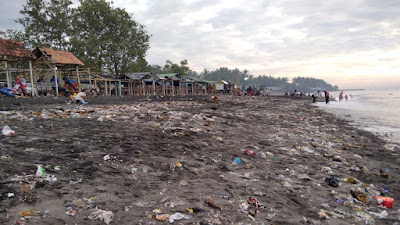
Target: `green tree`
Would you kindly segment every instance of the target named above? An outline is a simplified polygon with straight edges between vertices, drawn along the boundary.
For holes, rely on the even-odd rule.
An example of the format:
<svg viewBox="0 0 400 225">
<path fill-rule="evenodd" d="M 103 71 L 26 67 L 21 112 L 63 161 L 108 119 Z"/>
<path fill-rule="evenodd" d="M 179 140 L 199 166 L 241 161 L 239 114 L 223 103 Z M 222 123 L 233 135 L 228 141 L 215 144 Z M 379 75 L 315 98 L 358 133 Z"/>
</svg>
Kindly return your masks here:
<svg viewBox="0 0 400 225">
<path fill-rule="evenodd" d="M 144 29 L 143 25 L 139 24 L 133 19 L 131 14 L 127 13 L 124 9 L 114 8 L 110 3 L 103 0 L 80 0 L 80 6 L 73 10 L 72 28 L 71 39 L 72 51 L 78 55 L 87 64 L 96 68 L 101 71 L 105 68 L 111 73 L 118 76 L 126 72 L 137 72 L 148 67 L 147 63 L 145 59 L 146 52 L 149 48 L 149 39 L 150 37 Z"/>
<path fill-rule="evenodd" d="M 177 73 L 184 76 L 187 76 L 190 70 L 189 66 L 188 65 L 188 61 L 185 59 L 180 62 L 180 64 L 173 63 L 172 61 L 168 60 L 167 59 L 166 63 L 163 68 L 164 72 L 169 73 Z"/>
<path fill-rule="evenodd" d="M 7 31 L 0 31 L 0 38 L 13 40 L 18 41 L 24 43 L 26 42 L 25 34 L 22 31 L 10 29 L 5 30 Z"/>
<path fill-rule="evenodd" d="M 19 23 L 24 27 L 24 40 L 26 40 L 26 44 L 32 47 L 39 46 L 44 46 L 63 50 L 64 49 L 68 49 L 69 45 L 68 41 L 68 37 L 71 12 L 70 5 L 73 3 L 69 0 L 28 0 L 20 12 L 23 16 L 15 21 Z"/>
</svg>

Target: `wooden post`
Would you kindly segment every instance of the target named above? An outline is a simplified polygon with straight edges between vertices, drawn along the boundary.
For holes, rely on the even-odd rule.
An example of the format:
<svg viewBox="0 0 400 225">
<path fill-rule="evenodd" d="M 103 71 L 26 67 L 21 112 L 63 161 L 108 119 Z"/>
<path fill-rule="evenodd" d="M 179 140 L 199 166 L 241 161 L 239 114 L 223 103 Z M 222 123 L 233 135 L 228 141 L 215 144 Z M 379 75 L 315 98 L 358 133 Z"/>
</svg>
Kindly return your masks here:
<svg viewBox="0 0 400 225">
<path fill-rule="evenodd" d="M 89 87 L 91 90 L 91 79 L 90 68 L 88 68 L 88 72 L 89 82 Z"/>
<path fill-rule="evenodd" d="M 119 96 L 122 96 L 122 89 L 121 84 L 121 80 L 119 80 Z"/>
<path fill-rule="evenodd" d="M 58 81 L 57 83 L 58 79 L 57 72 L 57 67 L 54 67 L 55 77 L 55 87 L 56 91 L 55 89 L 56 93 L 57 98 L 59 96 L 58 87 Z"/>
<path fill-rule="evenodd" d="M 35 96 L 38 94 L 33 90 L 35 90 L 34 85 L 34 81 L 32 67 L 32 62 L 30 59 L 29 64 L 30 73 L 31 85 L 31 96 Z"/>
<path fill-rule="evenodd" d="M 8 63 L 9 62 L 5 61 L 5 68 L 6 72 L 7 84 L 8 89 L 12 89 L 12 86 L 11 77 L 9 73 L 8 67 Z"/>
<path fill-rule="evenodd" d="M 146 92 L 145 87 L 145 83 L 143 79 L 141 81 L 142 90 L 142 94 L 145 95 L 147 94 L 145 94 Z"/>
<path fill-rule="evenodd" d="M 105 88 L 104 86 L 105 90 L 105 96 L 109 95 L 108 94 L 107 87 L 108 84 L 106 80 L 104 80 L 104 82 Z"/>
<path fill-rule="evenodd" d="M 155 82 L 154 79 L 152 83 L 153 89 L 153 95 L 156 95 L 156 89 Z"/>
<path fill-rule="evenodd" d="M 81 89 L 81 84 L 80 79 L 78 66 L 76 66 L 76 70 L 78 82 L 78 91 L 82 90 Z"/>
</svg>

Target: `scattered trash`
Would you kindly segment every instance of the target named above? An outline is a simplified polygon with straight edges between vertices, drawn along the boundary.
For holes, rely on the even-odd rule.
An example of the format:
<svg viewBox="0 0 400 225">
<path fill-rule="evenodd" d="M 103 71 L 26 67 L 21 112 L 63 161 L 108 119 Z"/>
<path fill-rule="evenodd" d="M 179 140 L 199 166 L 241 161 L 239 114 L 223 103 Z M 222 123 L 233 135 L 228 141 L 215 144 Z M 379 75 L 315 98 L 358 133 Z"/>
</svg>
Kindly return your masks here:
<svg viewBox="0 0 400 225">
<path fill-rule="evenodd" d="M 167 214 L 163 214 L 161 215 L 156 215 L 156 220 L 163 221 L 167 220 L 169 215 Z"/>
<path fill-rule="evenodd" d="M 190 219 L 190 217 L 189 216 L 178 212 L 179 213 L 176 213 L 172 215 L 169 216 L 168 219 L 170 223 L 174 223 L 174 221 L 186 219 Z"/>
<path fill-rule="evenodd" d="M 384 210 L 380 213 L 370 212 L 370 214 L 375 216 L 379 218 L 380 219 L 386 219 L 388 216 L 388 212 L 385 210 Z"/>
<path fill-rule="evenodd" d="M 306 174 L 302 174 L 298 176 L 299 181 L 300 180 L 311 181 L 311 178 Z"/>
<path fill-rule="evenodd" d="M 364 191 L 363 189 L 359 188 L 355 189 L 351 189 L 350 192 L 353 197 L 360 201 L 364 203 L 367 203 L 367 195 Z"/>
<path fill-rule="evenodd" d="M 154 209 L 153 212 L 159 214 L 161 213 L 161 209 Z"/>
<path fill-rule="evenodd" d="M 75 216 L 77 212 L 77 211 L 72 210 L 72 207 L 67 207 L 67 209 L 66 214 L 70 216 Z"/>
<path fill-rule="evenodd" d="M 255 157 L 256 155 L 256 153 L 254 152 L 250 152 L 249 150 L 245 149 L 243 152 L 244 155 L 247 155 Z"/>
<path fill-rule="evenodd" d="M 61 166 L 54 166 L 54 170 L 57 171 L 61 170 Z"/>
<path fill-rule="evenodd" d="M 333 187 L 338 187 L 339 185 L 339 179 L 337 177 L 333 176 L 325 178 L 325 182 L 329 185 Z"/>
<path fill-rule="evenodd" d="M 348 183 L 354 184 L 358 184 L 360 182 L 358 181 L 354 178 L 352 177 L 347 177 L 349 178 L 345 178 L 344 181 Z"/>
<path fill-rule="evenodd" d="M 111 159 L 110 155 L 105 155 L 103 158 L 104 161 L 110 160 Z"/>
<path fill-rule="evenodd" d="M 384 170 L 380 170 L 380 171 L 379 175 L 385 178 L 388 178 L 389 180 L 390 176 L 387 171 L 386 173 Z"/>
<path fill-rule="evenodd" d="M 189 213 L 194 213 L 194 212 L 193 208 L 187 208 L 185 211 Z"/>
<path fill-rule="evenodd" d="M 22 217 L 34 216 L 36 215 L 36 211 L 34 210 L 30 210 L 24 209 L 26 210 L 23 210 L 18 214 Z"/>
<path fill-rule="evenodd" d="M 6 127 L 5 125 L 2 131 L 2 134 L 5 136 L 11 136 L 15 135 L 15 131 L 11 129 L 7 124 Z"/>
<path fill-rule="evenodd" d="M 388 208 L 392 208 L 394 200 L 394 199 L 389 197 L 375 196 L 376 199 L 379 205 L 382 205 Z"/>
<path fill-rule="evenodd" d="M 110 224 L 114 216 L 112 212 L 110 211 L 103 210 L 96 207 L 92 213 L 88 218 L 91 219 L 99 219 L 103 221 L 104 223 L 109 224 Z"/>
<path fill-rule="evenodd" d="M 80 183 L 82 183 L 83 179 L 81 178 L 79 178 L 75 180 L 71 180 L 70 179 L 69 184 L 74 185 Z"/>
<path fill-rule="evenodd" d="M 265 209 L 266 207 L 265 205 L 260 203 L 259 200 L 256 199 L 251 197 L 251 195 L 247 201 L 248 204 L 255 207 L 257 209 Z"/>
<path fill-rule="evenodd" d="M 51 182 L 56 182 L 57 180 L 57 179 L 54 175 L 50 175 L 46 173 L 44 168 L 40 165 L 37 165 L 37 167 L 36 176 L 44 179 L 44 180 L 53 183 Z"/>
<path fill-rule="evenodd" d="M 6 197 L 7 196 L 9 198 L 15 197 L 13 196 L 16 194 L 12 193 L 7 193 Z"/>
<path fill-rule="evenodd" d="M 216 209 L 221 210 L 222 210 L 221 206 L 214 201 L 214 200 L 209 197 L 208 196 L 205 200 L 205 203 L 209 206 Z"/>
<path fill-rule="evenodd" d="M 392 144 L 385 144 L 384 147 L 385 149 L 391 151 L 395 151 L 396 145 Z"/>
<path fill-rule="evenodd" d="M 239 159 L 241 158 L 236 157 L 235 159 L 234 157 L 233 164 L 239 165 L 243 165 L 243 162 Z"/>
</svg>

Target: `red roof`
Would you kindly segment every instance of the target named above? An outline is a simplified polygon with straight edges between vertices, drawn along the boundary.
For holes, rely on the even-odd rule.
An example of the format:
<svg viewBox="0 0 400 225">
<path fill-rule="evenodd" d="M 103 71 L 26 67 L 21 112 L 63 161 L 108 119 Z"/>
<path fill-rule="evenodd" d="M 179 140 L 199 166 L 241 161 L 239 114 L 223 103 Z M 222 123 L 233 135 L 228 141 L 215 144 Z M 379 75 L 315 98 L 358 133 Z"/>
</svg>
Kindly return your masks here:
<svg viewBox="0 0 400 225">
<path fill-rule="evenodd" d="M 56 64 L 62 64 L 75 65 L 79 65 L 84 66 L 84 63 L 73 54 L 73 53 L 65 51 L 55 50 L 47 48 L 42 47 L 38 47 L 34 52 L 35 53 L 37 57 L 39 57 L 44 53 Z"/>
<path fill-rule="evenodd" d="M 23 43 L 17 41 L 11 40 L 0 39 L 0 56 L 7 56 L 12 57 L 23 58 L 34 59 L 35 57 L 33 53 L 24 47 Z"/>
</svg>

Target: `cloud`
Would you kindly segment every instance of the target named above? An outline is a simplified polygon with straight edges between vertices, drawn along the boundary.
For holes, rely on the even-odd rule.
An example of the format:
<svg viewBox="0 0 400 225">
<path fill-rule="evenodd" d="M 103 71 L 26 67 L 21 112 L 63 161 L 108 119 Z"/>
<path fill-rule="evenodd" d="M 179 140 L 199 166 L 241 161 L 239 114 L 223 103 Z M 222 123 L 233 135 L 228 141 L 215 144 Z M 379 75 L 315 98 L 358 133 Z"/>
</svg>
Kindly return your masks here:
<svg viewBox="0 0 400 225">
<path fill-rule="evenodd" d="M 384 76 L 388 80 L 400 85 L 396 77 L 400 72 L 398 68 L 400 47 L 400 0 L 357 0 L 353 1 L 343 0 L 326 1 L 314 0 L 305 1 L 287 0 L 274 1 L 266 0 L 167 0 L 114 0 L 114 6 L 124 8 L 131 13 L 137 21 L 145 25 L 148 33 L 152 35 L 147 60 L 152 64 L 164 65 L 167 59 L 177 62 L 187 59 L 191 68 L 200 71 L 205 68 L 212 70 L 222 66 L 249 70 L 254 75 L 267 75 L 292 77 L 300 75 L 311 76 L 325 79 L 335 84 L 344 84 L 348 87 L 359 85 L 355 79 L 379 80 L 379 76 Z M 12 1 L 7 0 L 7 7 L 2 7 L 0 14 L 0 21 L 11 21 L 18 16 L 18 6 L 23 0 Z M 4 28 L 8 23 L 2 22 L 0 28 Z M 14 12 L 5 8 L 16 9 Z"/>
<path fill-rule="evenodd" d="M 25 2 L 25 0 L 4 0 L 6 1 L 2 1 L 0 9 L 0 30 L 13 29 L 21 29 L 21 28 L 18 24 L 14 22 L 14 20 L 20 17 L 19 11 L 22 10 L 22 6 Z"/>
</svg>

